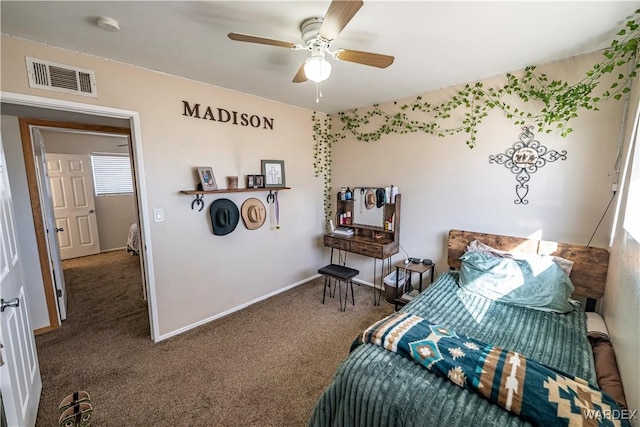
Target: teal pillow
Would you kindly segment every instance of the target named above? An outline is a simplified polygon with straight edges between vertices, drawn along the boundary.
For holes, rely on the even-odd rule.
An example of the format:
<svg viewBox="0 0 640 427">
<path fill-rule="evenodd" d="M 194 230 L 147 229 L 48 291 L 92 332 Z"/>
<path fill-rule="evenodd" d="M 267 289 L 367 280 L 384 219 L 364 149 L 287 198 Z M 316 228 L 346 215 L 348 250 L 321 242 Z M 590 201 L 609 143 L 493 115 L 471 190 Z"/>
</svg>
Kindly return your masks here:
<svg viewBox="0 0 640 427">
<path fill-rule="evenodd" d="M 534 255 L 521 259 L 500 258 L 483 252 L 467 252 L 460 258 L 462 262 L 459 278 L 459 284 L 463 290 L 494 300 L 538 310 L 562 313 L 570 312 L 573 308 L 569 300 L 570 296 L 574 289 L 572 282 L 560 267 L 549 257 Z"/>
</svg>

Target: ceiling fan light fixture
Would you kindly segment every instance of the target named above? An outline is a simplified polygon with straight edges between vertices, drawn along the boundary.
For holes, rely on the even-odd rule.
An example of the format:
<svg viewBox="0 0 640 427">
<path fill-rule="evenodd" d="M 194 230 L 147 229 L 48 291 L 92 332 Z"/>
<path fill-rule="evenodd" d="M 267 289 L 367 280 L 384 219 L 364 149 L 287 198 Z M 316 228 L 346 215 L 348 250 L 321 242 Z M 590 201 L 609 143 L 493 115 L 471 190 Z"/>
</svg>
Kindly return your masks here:
<svg viewBox="0 0 640 427">
<path fill-rule="evenodd" d="M 312 56 L 305 61 L 304 66 L 304 72 L 306 77 L 310 80 L 316 82 L 320 82 L 325 80 L 329 78 L 331 71 L 331 64 L 327 61 L 321 56 Z"/>
</svg>

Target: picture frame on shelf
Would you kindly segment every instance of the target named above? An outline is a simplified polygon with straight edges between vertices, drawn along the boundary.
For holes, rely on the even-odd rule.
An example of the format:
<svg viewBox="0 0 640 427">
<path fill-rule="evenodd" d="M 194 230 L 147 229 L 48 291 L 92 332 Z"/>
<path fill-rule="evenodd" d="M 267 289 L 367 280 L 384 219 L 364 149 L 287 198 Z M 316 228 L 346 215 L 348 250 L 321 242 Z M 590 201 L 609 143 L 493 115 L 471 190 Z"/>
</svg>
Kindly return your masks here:
<svg viewBox="0 0 640 427">
<path fill-rule="evenodd" d="M 285 187 L 285 169 L 283 160 L 261 160 L 261 171 L 264 178 L 265 188 L 275 187 Z"/>
<path fill-rule="evenodd" d="M 254 178 L 254 188 L 265 188 L 265 176 L 263 175 L 255 175 Z"/>
<path fill-rule="evenodd" d="M 211 167 L 197 167 L 198 173 L 200 179 L 200 183 L 203 191 L 218 190 L 217 185 L 213 171 Z"/>
<path fill-rule="evenodd" d="M 246 178 L 246 188 L 255 188 L 255 175 L 247 175 Z"/>
</svg>

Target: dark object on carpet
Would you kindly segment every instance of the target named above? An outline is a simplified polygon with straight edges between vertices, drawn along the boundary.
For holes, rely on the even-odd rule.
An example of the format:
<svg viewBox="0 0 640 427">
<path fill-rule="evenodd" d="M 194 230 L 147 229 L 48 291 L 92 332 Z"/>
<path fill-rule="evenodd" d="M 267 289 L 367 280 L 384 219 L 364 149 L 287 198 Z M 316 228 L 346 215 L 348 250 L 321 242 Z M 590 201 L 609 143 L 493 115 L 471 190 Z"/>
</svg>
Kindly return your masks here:
<svg viewBox="0 0 640 427">
<path fill-rule="evenodd" d="M 84 403 L 77 403 L 67 408 L 61 415 L 59 419 L 59 427 L 90 427 L 93 409 L 91 404 L 83 402 Z"/>
<path fill-rule="evenodd" d="M 62 413 L 66 411 L 69 408 L 80 403 L 90 403 L 90 398 L 89 394 L 85 391 L 74 391 L 74 392 L 66 396 L 62 401 L 59 406 L 59 412 Z"/>
</svg>

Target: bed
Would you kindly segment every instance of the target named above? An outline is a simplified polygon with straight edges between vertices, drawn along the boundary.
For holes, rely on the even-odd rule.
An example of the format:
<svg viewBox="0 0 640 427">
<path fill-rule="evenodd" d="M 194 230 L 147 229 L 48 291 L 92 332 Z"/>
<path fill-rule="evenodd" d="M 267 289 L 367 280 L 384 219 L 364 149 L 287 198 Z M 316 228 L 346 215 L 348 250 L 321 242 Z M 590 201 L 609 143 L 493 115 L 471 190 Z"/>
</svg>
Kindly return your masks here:
<svg viewBox="0 0 640 427">
<path fill-rule="evenodd" d="M 438 375 L 433 369 L 439 362 L 427 369 L 420 351 L 416 351 L 413 360 L 399 349 L 405 338 L 388 338 L 394 334 L 382 335 L 381 329 L 406 318 L 417 319 L 416 323 L 451 332 L 463 344 L 449 351 L 455 363 L 466 358 L 459 355 L 460 347 L 466 352 L 484 343 L 487 348 L 508 350 L 527 362 L 527 368 L 536 367 L 544 373 L 559 373 L 559 378 L 570 378 L 598 391 L 594 361 L 586 330 L 586 316 L 582 304 L 572 299 L 579 296 L 595 300 L 603 295 L 609 255 L 608 250 L 546 241 L 456 230 L 450 230 L 448 242 L 448 263 L 452 270 L 440 275 L 430 287 L 397 312 L 368 328 L 355 340 L 349 355 L 338 369 L 333 380 L 316 404 L 309 422 L 310 426 L 515 426 L 546 425 L 558 421 L 557 425 L 598 425 L 598 421 L 586 420 L 582 409 L 576 408 L 571 423 L 534 402 L 534 416 L 516 415 L 511 407 L 507 411 L 503 402 L 496 404 L 497 398 L 482 397 L 478 391 L 463 387 L 444 375 Z M 460 257 L 468 256 L 470 244 L 479 243 L 495 250 L 556 257 L 560 260 L 569 260 L 572 289 L 568 312 L 562 313 L 524 306 L 489 298 L 460 287 L 461 274 L 468 279 L 465 267 L 470 261 L 462 261 Z M 605 403 L 594 408 L 603 410 L 620 409 L 607 393 L 602 393 Z M 625 421 L 604 419 L 604 425 L 627 425 Z M 403 345 L 409 347 L 418 341 L 407 340 Z M 523 395 L 523 402 L 533 391 L 527 390 Z M 389 342 L 398 349 L 384 348 Z M 542 400 L 554 400 L 543 393 Z"/>
<path fill-rule="evenodd" d="M 127 242 L 127 252 L 131 255 L 139 255 L 139 231 L 137 223 L 132 223 L 128 231 Z"/>
</svg>

